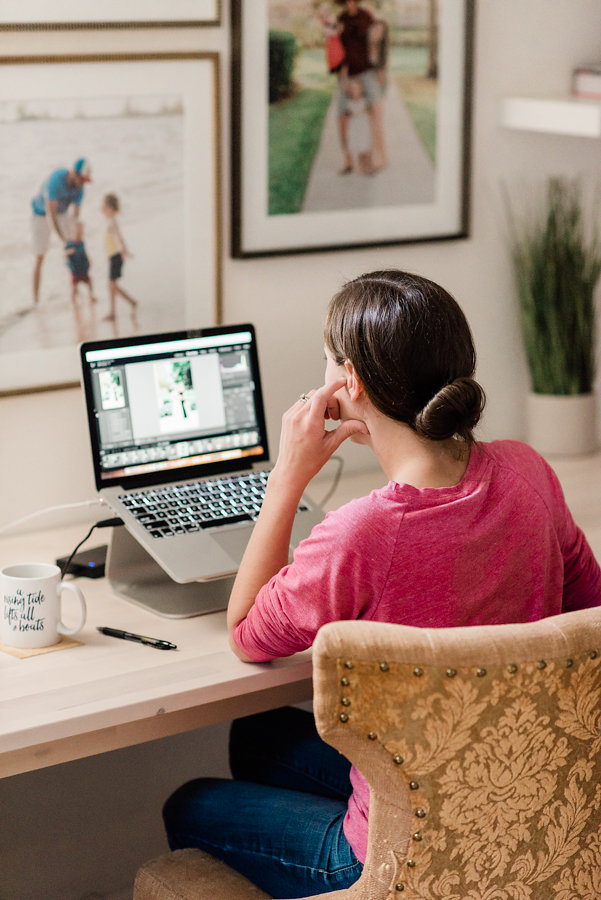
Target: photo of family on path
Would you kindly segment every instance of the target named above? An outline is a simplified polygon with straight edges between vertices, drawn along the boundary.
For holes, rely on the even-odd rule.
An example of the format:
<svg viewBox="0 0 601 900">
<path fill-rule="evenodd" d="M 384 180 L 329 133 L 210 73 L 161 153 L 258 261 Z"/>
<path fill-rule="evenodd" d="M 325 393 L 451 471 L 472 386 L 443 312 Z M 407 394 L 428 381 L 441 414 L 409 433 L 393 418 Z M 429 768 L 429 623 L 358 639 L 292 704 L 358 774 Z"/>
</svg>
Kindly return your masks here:
<svg viewBox="0 0 601 900">
<path fill-rule="evenodd" d="M 269 216 L 432 202 L 435 190 L 437 151 L 438 55 L 438 0 L 328 0 L 269 0 Z"/>
<path fill-rule="evenodd" d="M 241 140 L 233 145 L 232 186 L 233 256 L 244 257 L 336 249 L 458 237 L 467 234 L 469 209 L 467 188 L 470 152 L 470 89 L 473 60 L 474 0 L 331 0 L 257 0 L 251 5 L 241 0 L 232 0 L 233 62 L 232 130 Z"/>
<path fill-rule="evenodd" d="M 0 226 L 0 277 L 4 286 L 0 307 L 0 353 L 74 346 L 85 340 L 114 337 L 185 327 L 184 236 L 183 108 L 179 95 L 151 96 L 2 101 L 0 105 L 0 158 L 4 189 Z"/>
</svg>

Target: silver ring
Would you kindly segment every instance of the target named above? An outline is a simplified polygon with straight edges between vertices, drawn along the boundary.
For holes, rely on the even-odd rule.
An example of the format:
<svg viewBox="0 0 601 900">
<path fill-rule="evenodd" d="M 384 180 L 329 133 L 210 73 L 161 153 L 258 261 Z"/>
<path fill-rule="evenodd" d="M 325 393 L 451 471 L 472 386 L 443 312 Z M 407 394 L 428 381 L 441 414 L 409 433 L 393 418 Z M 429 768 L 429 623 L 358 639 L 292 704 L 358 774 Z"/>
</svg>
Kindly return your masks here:
<svg viewBox="0 0 601 900">
<path fill-rule="evenodd" d="M 299 400 L 303 402 L 308 402 L 309 398 L 305 393 L 304 393 L 300 395 Z"/>
</svg>

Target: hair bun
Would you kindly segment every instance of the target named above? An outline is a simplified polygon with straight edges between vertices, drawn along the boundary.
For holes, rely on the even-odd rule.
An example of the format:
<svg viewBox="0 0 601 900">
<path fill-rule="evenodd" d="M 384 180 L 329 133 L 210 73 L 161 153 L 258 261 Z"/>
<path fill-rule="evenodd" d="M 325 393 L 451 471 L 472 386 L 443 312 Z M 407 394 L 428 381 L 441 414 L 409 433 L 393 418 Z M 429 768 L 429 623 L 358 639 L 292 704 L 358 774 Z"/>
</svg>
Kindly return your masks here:
<svg viewBox="0 0 601 900">
<path fill-rule="evenodd" d="M 485 395 L 480 385 L 472 377 L 460 377 L 442 388 L 416 416 L 414 425 L 418 434 L 432 440 L 445 440 L 457 435 L 465 440 L 472 440 L 472 431 L 478 423 L 485 405 Z"/>
</svg>

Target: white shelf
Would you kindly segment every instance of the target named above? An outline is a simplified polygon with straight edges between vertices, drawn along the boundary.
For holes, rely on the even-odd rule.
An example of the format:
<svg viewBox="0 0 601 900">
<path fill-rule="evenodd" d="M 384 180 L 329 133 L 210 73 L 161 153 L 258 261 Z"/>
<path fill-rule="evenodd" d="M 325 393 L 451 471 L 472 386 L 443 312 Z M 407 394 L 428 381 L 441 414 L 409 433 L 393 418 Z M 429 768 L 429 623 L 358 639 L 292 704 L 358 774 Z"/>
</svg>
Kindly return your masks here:
<svg viewBox="0 0 601 900">
<path fill-rule="evenodd" d="M 597 138 L 601 137 L 601 101 L 575 98 L 565 98 L 561 99 L 545 98 L 512 97 L 504 99 L 502 107 L 502 124 L 508 128 L 555 134 Z"/>
</svg>

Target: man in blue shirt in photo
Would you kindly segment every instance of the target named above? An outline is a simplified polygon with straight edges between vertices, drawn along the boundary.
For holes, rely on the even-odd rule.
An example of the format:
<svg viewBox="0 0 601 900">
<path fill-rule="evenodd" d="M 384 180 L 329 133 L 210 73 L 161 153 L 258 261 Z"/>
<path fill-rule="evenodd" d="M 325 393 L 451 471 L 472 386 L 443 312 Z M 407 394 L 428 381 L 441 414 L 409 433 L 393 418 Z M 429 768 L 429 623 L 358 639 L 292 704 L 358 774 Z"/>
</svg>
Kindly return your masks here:
<svg viewBox="0 0 601 900">
<path fill-rule="evenodd" d="M 53 171 L 43 183 L 38 193 L 32 200 L 32 229 L 33 247 L 35 258 L 33 276 L 33 303 L 38 304 L 42 265 L 45 255 L 49 248 L 52 229 L 56 233 L 64 246 L 69 238 L 69 223 L 78 216 L 84 192 L 84 183 L 91 181 L 91 170 L 89 162 L 86 158 L 78 158 L 71 169 L 60 168 Z"/>
</svg>

